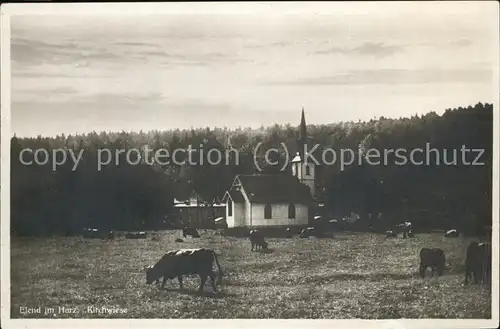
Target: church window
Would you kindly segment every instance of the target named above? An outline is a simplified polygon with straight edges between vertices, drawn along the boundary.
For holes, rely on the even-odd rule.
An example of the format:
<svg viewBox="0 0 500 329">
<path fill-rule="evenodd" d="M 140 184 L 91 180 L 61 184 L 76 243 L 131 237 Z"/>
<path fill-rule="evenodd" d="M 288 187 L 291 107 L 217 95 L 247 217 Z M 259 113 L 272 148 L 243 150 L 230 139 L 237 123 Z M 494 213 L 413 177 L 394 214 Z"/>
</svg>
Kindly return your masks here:
<svg viewBox="0 0 500 329">
<path fill-rule="evenodd" d="M 295 219 L 296 215 L 296 209 L 294 204 L 289 204 L 288 209 L 288 218 L 291 219 Z"/>
<path fill-rule="evenodd" d="M 271 204 L 266 204 L 264 210 L 264 215 L 265 219 L 271 219 L 272 217 L 272 208 Z"/>
</svg>

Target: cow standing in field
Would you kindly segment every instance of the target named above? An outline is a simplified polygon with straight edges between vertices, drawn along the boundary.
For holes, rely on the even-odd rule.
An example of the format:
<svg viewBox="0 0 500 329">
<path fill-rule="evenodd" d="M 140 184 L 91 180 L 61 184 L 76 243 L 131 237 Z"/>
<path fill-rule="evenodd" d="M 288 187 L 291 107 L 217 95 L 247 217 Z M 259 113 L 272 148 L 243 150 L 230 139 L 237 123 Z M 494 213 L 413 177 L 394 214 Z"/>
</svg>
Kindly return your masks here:
<svg viewBox="0 0 500 329">
<path fill-rule="evenodd" d="M 315 227 L 309 227 L 302 229 L 299 235 L 300 238 L 307 238 L 311 236 L 315 236 L 317 235 L 317 231 Z"/>
<path fill-rule="evenodd" d="M 397 237 L 397 233 L 392 230 L 393 229 L 388 229 L 386 232 L 386 238 L 388 238 Z"/>
<path fill-rule="evenodd" d="M 86 238 L 100 238 L 101 236 L 101 234 L 99 230 L 94 228 L 95 229 L 89 228 L 84 228 L 83 231 L 83 237 Z"/>
<path fill-rule="evenodd" d="M 154 281 L 159 282 L 159 278 L 163 277 L 161 288 L 164 288 L 167 280 L 177 277 L 180 285 L 180 289 L 183 289 L 182 275 L 199 275 L 201 280 L 199 291 L 201 293 L 208 277 L 211 277 L 211 282 L 214 292 L 218 291 L 216 285 L 221 283 L 223 273 L 216 254 L 213 250 L 205 248 L 198 248 L 196 249 L 182 249 L 167 252 L 156 264 L 147 268 L 146 273 L 146 283 L 151 285 Z M 213 270 L 213 266 L 214 260 L 217 265 L 219 272 L 219 277 L 217 283 L 215 281 L 216 274 Z"/>
<path fill-rule="evenodd" d="M 469 284 L 468 283 L 469 278 L 473 278 L 475 284 L 482 282 L 490 282 L 491 278 L 491 245 L 487 243 L 483 243 L 471 242 L 468 247 L 467 250 L 465 266 L 465 284 Z"/>
<path fill-rule="evenodd" d="M 260 231 L 256 230 L 251 230 L 249 234 L 249 236 L 251 244 L 251 251 L 253 251 L 255 246 L 255 250 L 259 249 L 260 248 L 266 249 L 268 248 L 268 244 L 264 239 Z"/>
<path fill-rule="evenodd" d="M 140 232 L 129 232 L 125 234 L 126 239 L 146 239 L 147 235 L 147 233 L 142 231 Z"/>
<path fill-rule="evenodd" d="M 419 255 L 420 257 L 420 265 L 419 272 L 421 277 L 424 278 L 427 267 L 431 267 L 433 274 L 437 273 L 438 276 L 442 276 L 444 270 L 445 264 L 445 255 L 443 250 L 438 248 L 431 248 L 433 249 L 426 248 L 422 248 Z"/>
<path fill-rule="evenodd" d="M 182 232 L 183 233 L 183 237 L 186 238 L 188 236 L 190 236 L 194 238 L 200 238 L 200 236 L 196 229 L 195 228 L 191 228 L 185 227 Z"/>
</svg>

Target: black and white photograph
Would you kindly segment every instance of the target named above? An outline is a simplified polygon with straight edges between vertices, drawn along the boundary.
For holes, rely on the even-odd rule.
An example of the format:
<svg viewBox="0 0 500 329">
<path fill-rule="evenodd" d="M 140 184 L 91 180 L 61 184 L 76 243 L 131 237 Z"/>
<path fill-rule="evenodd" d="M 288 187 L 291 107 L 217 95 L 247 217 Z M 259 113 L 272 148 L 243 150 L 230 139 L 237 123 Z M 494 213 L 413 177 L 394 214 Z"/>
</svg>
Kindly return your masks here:
<svg viewBox="0 0 500 329">
<path fill-rule="evenodd" d="M 1 242 L 2 328 L 114 326 L 182 326 L 185 320 L 198 318 L 200 327 L 274 326 L 280 327 L 467 328 L 498 328 L 499 124 L 499 4 L 495 1 L 468 1 L 354 2 L 45 3 L 7 4 L 1 7 Z M 284 319 L 310 322 L 271 322 Z"/>
</svg>

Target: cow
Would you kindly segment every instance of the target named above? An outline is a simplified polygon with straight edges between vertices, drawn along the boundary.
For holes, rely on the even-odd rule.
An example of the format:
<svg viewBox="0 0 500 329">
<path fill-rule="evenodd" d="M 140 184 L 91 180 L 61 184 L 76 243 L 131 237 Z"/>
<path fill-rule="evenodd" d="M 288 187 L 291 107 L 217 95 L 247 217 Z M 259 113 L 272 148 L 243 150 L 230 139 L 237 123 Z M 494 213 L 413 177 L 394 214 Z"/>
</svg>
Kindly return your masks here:
<svg viewBox="0 0 500 329">
<path fill-rule="evenodd" d="M 395 237 L 397 237 L 397 233 L 392 230 L 393 229 L 388 229 L 386 232 L 386 238 Z"/>
<path fill-rule="evenodd" d="M 469 278 L 473 279 L 475 284 L 482 282 L 490 282 L 491 278 L 491 245 L 487 243 L 483 243 L 471 242 L 467 249 L 465 267 L 465 284 L 468 284 Z"/>
<path fill-rule="evenodd" d="M 147 236 L 146 232 L 140 231 L 142 232 L 129 232 L 125 234 L 126 239 L 145 239 Z"/>
<path fill-rule="evenodd" d="M 431 267 L 433 276 L 436 272 L 438 276 L 442 276 L 445 265 L 445 255 L 443 250 L 438 248 L 422 248 L 419 255 L 420 257 L 420 265 L 419 272 L 421 277 L 424 278 L 427 267 Z"/>
<path fill-rule="evenodd" d="M 315 227 L 309 227 L 302 229 L 299 235 L 300 238 L 307 238 L 311 236 L 315 236 L 317 235 L 317 231 Z"/>
<path fill-rule="evenodd" d="M 291 238 L 293 237 L 292 230 L 290 228 L 286 228 L 285 233 L 285 237 L 287 238 Z"/>
<path fill-rule="evenodd" d="M 206 248 L 198 248 L 196 249 L 180 249 L 167 252 L 155 265 L 149 266 L 146 270 L 146 282 L 148 285 L 154 282 L 159 283 L 159 278 L 163 277 L 161 288 L 164 289 L 167 280 L 177 277 L 180 285 L 180 289 L 183 289 L 182 275 L 199 275 L 201 280 L 201 284 L 198 291 L 201 293 L 208 277 L 210 277 L 213 290 L 214 292 L 218 291 L 216 285 L 220 284 L 223 273 L 216 254 L 213 250 Z M 215 282 L 216 275 L 213 269 L 214 260 L 217 265 L 219 272 L 219 279 Z"/>
<path fill-rule="evenodd" d="M 86 238 L 100 238 L 101 236 L 101 235 L 98 229 L 86 228 L 84 228 L 83 231 L 83 237 Z"/>
<path fill-rule="evenodd" d="M 413 230 L 411 228 L 409 229 L 408 230 L 407 234 L 409 238 L 413 238 L 414 236 Z"/>
<path fill-rule="evenodd" d="M 256 230 L 251 230 L 249 234 L 249 236 L 251 244 L 251 251 L 253 251 L 255 246 L 255 250 L 256 250 L 260 248 L 267 249 L 268 247 L 268 243 L 266 242 L 265 241 L 263 236 L 260 231 Z"/>
<path fill-rule="evenodd" d="M 410 237 L 410 233 L 412 229 L 412 223 L 410 222 L 406 222 L 396 225 L 395 230 L 397 236 L 398 233 L 402 233 L 402 238 L 405 239 L 408 237 Z"/>
<path fill-rule="evenodd" d="M 188 236 L 190 236 L 194 238 L 200 238 L 200 236 L 196 229 L 194 228 L 192 228 L 184 227 L 182 231 L 184 239 L 185 238 Z"/>
<path fill-rule="evenodd" d="M 110 230 L 111 231 L 108 231 L 104 236 L 103 234 L 103 239 L 107 239 L 111 240 L 115 238 L 115 232 L 114 232 Z"/>
<path fill-rule="evenodd" d="M 458 231 L 455 229 L 450 229 L 452 230 L 448 230 L 444 235 L 444 237 L 458 237 L 459 235 Z"/>
</svg>

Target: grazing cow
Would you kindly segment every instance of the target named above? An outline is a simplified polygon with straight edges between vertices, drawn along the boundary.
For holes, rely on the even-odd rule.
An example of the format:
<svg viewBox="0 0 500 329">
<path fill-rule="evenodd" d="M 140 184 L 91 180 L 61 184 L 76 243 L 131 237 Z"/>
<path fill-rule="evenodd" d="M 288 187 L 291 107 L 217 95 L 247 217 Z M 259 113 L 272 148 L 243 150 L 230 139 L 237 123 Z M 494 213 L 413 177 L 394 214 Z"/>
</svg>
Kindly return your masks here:
<svg viewBox="0 0 500 329">
<path fill-rule="evenodd" d="M 458 237 L 459 235 L 458 231 L 455 229 L 450 229 L 452 230 L 448 230 L 444 235 L 444 237 Z"/>
<path fill-rule="evenodd" d="M 410 232 L 412 229 L 412 223 L 410 222 L 406 222 L 396 225 L 395 232 L 396 230 L 396 236 L 398 233 L 402 233 L 402 238 L 405 239 L 408 237 L 409 237 Z"/>
<path fill-rule="evenodd" d="M 445 265 L 445 255 L 443 250 L 438 248 L 431 248 L 433 249 L 426 248 L 422 248 L 420 252 L 420 267 L 419 271 L 422 278 L 424 278 L 427 267 L 431 267 L 432 271 L 432 274 L 437 273 L 438 276 L 442 276 Z"/>
<path fill-rule="evenodd" d="M 307 238 L 311 236 L 317 236 L 318 234 L 318 233 L 315 227 L 309 227 L 302 229 L 302 230 L 299 235 L 300 238 Z"/>
<path fill-rule="evenodd" d="M 129 232 L 125 234 L 126 239 L 145 239 L 147 236 L 146 232 L 140 231 L 142 232 Z"/>
<path fill-rule="evenodd" d="M 84 228 L 83 233 L 83 237 L 86 238 L 101 238 L 100 233 L 98 229 Z"/>
<path fill-rule="evenodd" d="M 468 284 L 468 279 L 473 278 L 475 284 L 482 282 L 490 282 L 491 278 L 491 245 L 487 243 L 483 243 L 471 242 L 468 247 L 467 250 L 465 266 L 465 284 Z"/>
<path fill-rule="evenodd" d="M 391 229 L 390 229 L 386 231 L 386 237 L 397 237 L 397 233 L 395 232 Z"/>
<path fill-rule="evenodd" d="M 249 234 L 251 245 L 251 251 L 253 251 L 255 246 L 255 250 L 259 249 L 260 248 L 267 249 L 268 247 L 268 243 L 266 242 L 265 241 L 260 231 L 256 230 L 251 230 Z"/>
<path fill-rule="evenodd" d="M 110 239 L 110 240 L 114 239 L 115 235 L 116 234 L 112 231 L 108 231 L 105 236 L 105 237 L 102 238 Z"/>
<path fill-rule="evenodd" d="M 202 292 L 208 276 L 210 277 L 213 290 L 216 292 L 217 290 L 216 284 L 220 284 L 223 273 L 216 254 L 213 250 L 205 248 L 198 248 L 196 249 L 184 249 L 169 251 L 154 265 L 147 268 L 146 273 L 146 283 L 150 284 L 154 282 L 159 282 L 159 278 L 163 277 L 161 288 L 164 288 L 167 280 L 177 277 L 180 285 L 180 289 L 183 289 L 182 275 L 199 275 L 201 280 L 199 292 Z M 214 260 L 217 265 L 219 272 L 219 277 L 217 283 L 215 281 L 216 274 L 213 270 L 213 266 Z"/>
<path fill-rule="evenodd" d="M 196 229 L 194 228 L 190 228 L 187 227 L 183 228 L 183 237 L 186 238 L 188 236 L 190 236 L 194 238 L 200 238 L 200 236 Z"/>
</svg>

